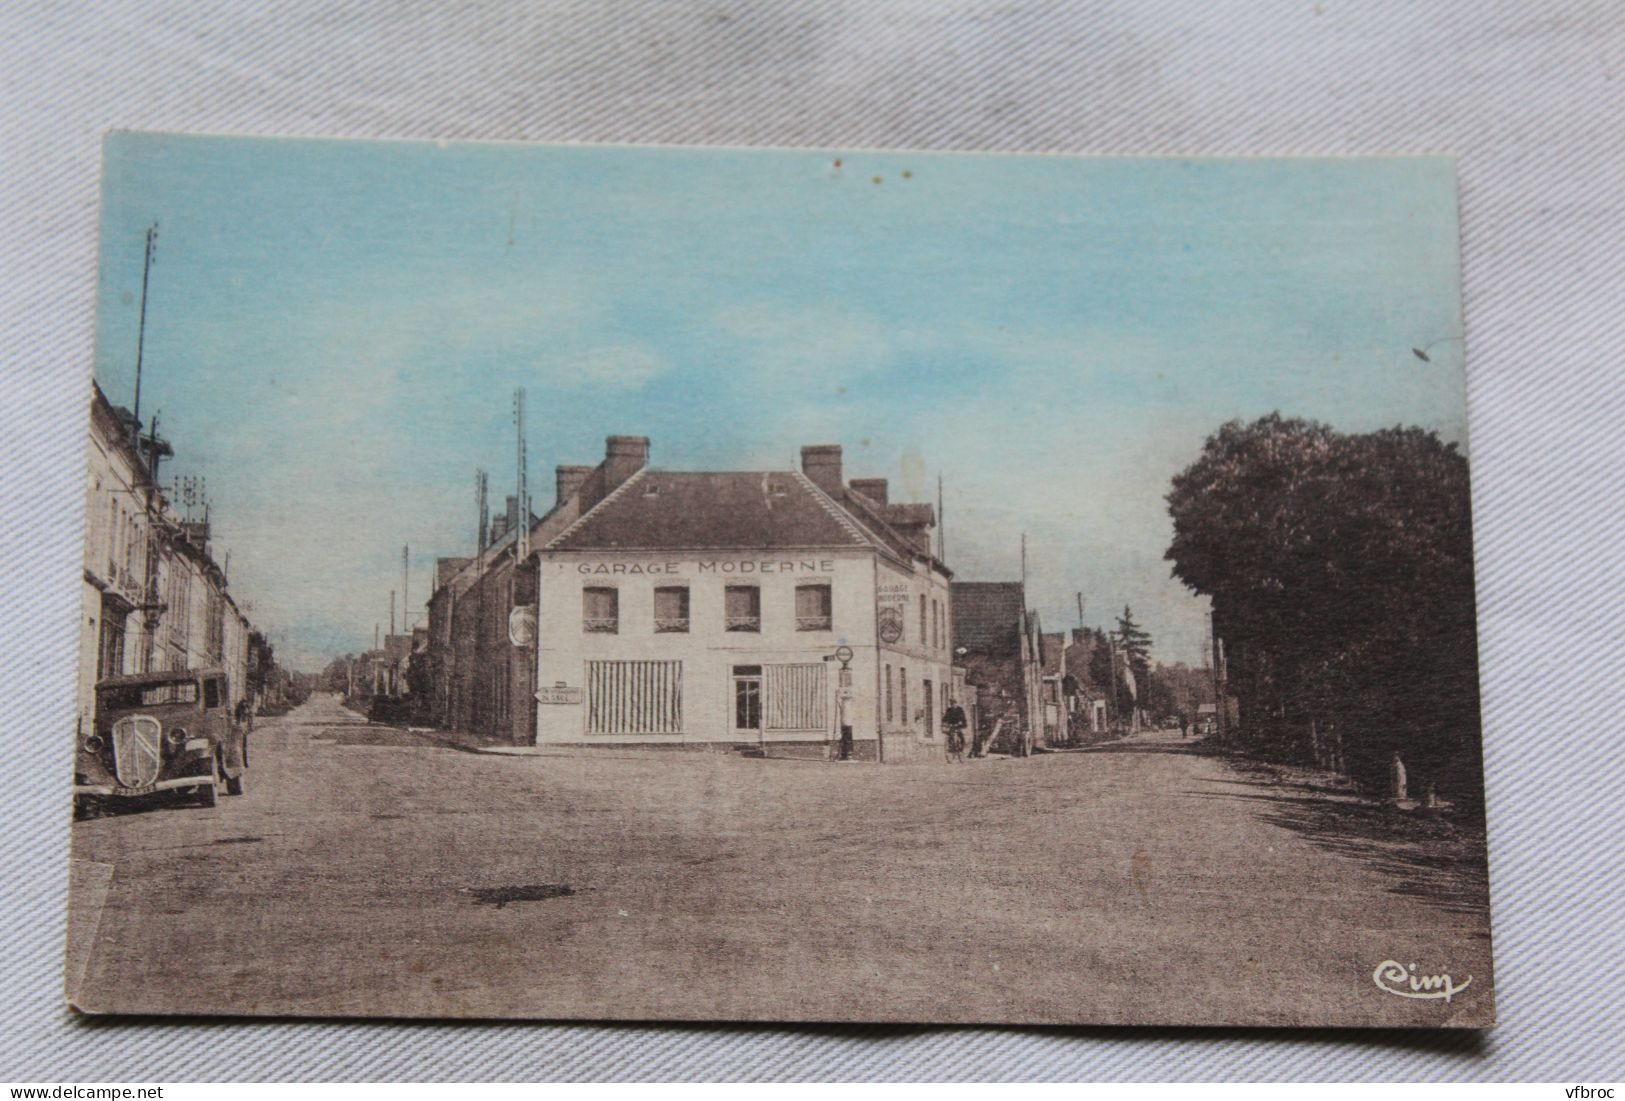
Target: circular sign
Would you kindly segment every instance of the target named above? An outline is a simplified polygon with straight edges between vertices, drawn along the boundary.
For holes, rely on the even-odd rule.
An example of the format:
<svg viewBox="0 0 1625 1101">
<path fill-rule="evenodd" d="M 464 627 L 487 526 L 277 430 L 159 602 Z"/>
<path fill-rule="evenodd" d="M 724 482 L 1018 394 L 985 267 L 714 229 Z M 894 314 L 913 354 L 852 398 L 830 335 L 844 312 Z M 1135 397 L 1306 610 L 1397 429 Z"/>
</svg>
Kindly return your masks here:
<svg viewBox="0 0 1625 1101">
<path fill-rule="evenodd" d="M 536 638 L 537 626 L 536 610 L 534 606 L 523 605 L 512 608 L 508 622 L 508 631 L 511 644 L 517 647 L 528 647 L 534 644 Z"/>
<path fill-rule="evenodd" d="M 835 653 L 836 658 L 844 664 L 850 662 L 854 655 L 854 651 L 848 646 L 843 645 L 838 647 Z"/>
</svg>

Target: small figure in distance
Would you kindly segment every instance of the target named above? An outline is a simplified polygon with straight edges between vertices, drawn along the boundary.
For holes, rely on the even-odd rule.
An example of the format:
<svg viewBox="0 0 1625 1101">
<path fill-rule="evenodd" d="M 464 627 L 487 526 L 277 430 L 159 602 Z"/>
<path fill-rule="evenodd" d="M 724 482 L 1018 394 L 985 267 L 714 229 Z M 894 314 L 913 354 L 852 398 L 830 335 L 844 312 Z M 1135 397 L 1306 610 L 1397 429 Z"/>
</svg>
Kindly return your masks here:
<svg viewBox="0 0 1625 1101">
<path fill-rule="evenodd" d="M 950 760 L 963 763 L 964 739 L 967 720 L 965 713 L 956 700 L 951 700 L 949 706 L 944 712 L 942 724 L 946 733 L 947 753 Z"/>
</svg>

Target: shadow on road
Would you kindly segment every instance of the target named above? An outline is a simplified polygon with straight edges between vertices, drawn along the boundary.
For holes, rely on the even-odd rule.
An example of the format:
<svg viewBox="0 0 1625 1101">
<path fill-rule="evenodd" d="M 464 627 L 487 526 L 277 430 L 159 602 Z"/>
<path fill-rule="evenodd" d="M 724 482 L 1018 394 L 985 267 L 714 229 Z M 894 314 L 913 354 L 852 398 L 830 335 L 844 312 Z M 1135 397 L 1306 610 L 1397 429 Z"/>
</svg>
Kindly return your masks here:
<svg viewBox="0 0 1625 1101">
<path fill-rule="evenodd" d="M 1324 850 L 1357 860 L 1384 876 L 1392 893 L 1422 900 L 1451 913 L 1485 916 L 1489 912 L 1485 836 L 1481 827 L 1446 814 L 1404 810 L 1350 793 L 1348 789 L 1283 775 L 1263 766 L 1238 777 L 1210 782 L 1229 788 L 1246 786 L 1257 792 L 1216 791 L 1187 793 L 1204 798 L 1244 800 L 1256 803 L 1263 820 L 1302 836 Z"/>
<path fill-rule="evenodd" d="M 1078 748 L 1075 752 L 1086 753 L 1132 753 L 1194 755 L 1206 755 L 1199 742 L 1189 742 L 1113 741 Z"/>
</svg>

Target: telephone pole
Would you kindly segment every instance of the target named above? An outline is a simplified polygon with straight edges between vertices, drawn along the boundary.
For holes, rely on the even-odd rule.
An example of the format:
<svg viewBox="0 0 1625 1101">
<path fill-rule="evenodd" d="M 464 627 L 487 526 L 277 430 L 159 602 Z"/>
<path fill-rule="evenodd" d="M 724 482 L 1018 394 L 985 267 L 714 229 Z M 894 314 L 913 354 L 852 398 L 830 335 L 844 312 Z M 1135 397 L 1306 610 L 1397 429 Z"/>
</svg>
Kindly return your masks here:
<svg viewBox="0 0 1625 1101">
<path fill-rule="evenodd" d="M 938 479 L 937 525 L 938 535 L 938 560 L 946 563 L 946 541 L 944 512 L 943 479 L 939 472 Z"/>
</svg>

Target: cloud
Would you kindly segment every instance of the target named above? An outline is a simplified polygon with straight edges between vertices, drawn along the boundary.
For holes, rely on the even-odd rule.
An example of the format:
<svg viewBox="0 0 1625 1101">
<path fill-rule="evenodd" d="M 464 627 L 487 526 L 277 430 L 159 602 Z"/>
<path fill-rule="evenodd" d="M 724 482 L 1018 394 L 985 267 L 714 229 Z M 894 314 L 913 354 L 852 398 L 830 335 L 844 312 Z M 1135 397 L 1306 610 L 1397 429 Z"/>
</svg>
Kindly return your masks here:
<svg viewBox="0 0 1625 1101">
<path fill-rule="evenodd" d="M 648 346 L 625 343 L 595 348 L 569 363 L 567 370 L 571 376 L 569 381 L 578 388 L 602 387 L 614 390 L 633 390 L 670 371 L 671 363 Z"/>
<path fill-rule="evenodd" d="M 897 362 L 899 345 L 909 340 L 910 334 L 859 311 L 760 303 L 723 309 L 712 318 L 717 334 L 737 347 L 741 366 L 748 367 L 756 379 L 796 384 L 823 383 L 835 378 L 884 370 Z"/>
</svg>

